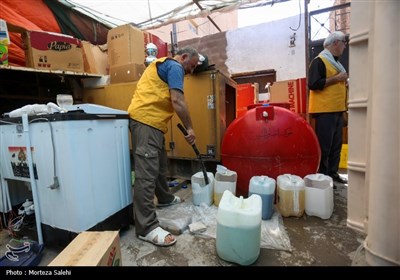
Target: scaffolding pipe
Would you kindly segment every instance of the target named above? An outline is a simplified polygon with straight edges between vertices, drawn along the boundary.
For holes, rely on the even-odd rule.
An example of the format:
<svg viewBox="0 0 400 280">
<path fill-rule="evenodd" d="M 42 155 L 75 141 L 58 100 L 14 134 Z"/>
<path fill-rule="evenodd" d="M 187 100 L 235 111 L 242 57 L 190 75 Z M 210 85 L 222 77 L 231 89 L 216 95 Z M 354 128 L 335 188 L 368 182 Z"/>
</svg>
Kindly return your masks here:
<svg viewBox="0 0 400 280">
<path fill-rule="evenodd" d="M 43 244 L 43 238 L 41 224 L 41 219 L 40 206 L 37 186 L 34 172 L 32 152 L 31 149 L 31 144 L 29 126 L 28 117 L 26 113 L 22 114 L 23 130 L 25 135 L 26 147 L 27 158 L 31 185 L 34 203 L 35 211 L 34 210 L 35 215 L 36 225 L 39 244 Z"/>
</svg>

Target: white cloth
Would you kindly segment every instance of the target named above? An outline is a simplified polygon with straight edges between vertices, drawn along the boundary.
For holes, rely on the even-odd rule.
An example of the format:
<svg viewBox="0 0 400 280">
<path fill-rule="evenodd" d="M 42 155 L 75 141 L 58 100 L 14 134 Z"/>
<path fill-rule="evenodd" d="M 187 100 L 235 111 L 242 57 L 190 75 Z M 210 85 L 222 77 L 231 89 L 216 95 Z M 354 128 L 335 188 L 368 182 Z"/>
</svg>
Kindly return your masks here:
<svg viewBox="0 0 400 280">
<path fill-rule="evenodd" d="M 343 65 L 338 61 L 334 59 L 334 58 L 332 54 L 328 49 L 324 49 L 319 55 L 327 59 L 335 69 L 339 72 L 347 72 Z"/>
<path fill-rule="evenodd" d="M 50 102 L 46 104 L 38 104 L 26 105 L 20 108 L 14 110 L 5 115 L 7 115 L 12 118 L 16 117 L 20 117 L 24 114 L 27 114 L 28 116 L 32 116 L 44 114 L 50 114 L 56 112 L 62 112 L 61 108 L 55 104 L 51 102 Z"/>
</svg>

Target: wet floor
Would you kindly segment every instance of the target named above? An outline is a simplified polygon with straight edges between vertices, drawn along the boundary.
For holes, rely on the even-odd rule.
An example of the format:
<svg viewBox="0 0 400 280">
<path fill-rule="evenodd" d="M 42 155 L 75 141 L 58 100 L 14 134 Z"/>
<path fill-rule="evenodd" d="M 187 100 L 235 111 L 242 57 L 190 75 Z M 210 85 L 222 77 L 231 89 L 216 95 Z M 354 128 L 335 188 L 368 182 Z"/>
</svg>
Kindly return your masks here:
<svg viewBox="0 0 400 280">
<path fill-rule="evenodd" d="M 347 214 L 347 185 L 339 185 L 334 192 L 334 210 L 330 219 L 324 220 L 304 214 L 301 218 L 294 217 L 282 218 L 276 210 L 270 222 L 263 225 L 263 232 L 260 253 L 253 266 L 349 266 L 366 265 L 364 251 L 361 245 L 365 238 L 365 235 L 346 226 Z M 140 240 L 136 237 L 134 225 L 120 232 L 120 243 L 123 266 L 233 266 L 237 264 L 227 262 L 219 257 L 216 250 L 215 233 L 215 224 L 216 206 L 200 210 L 191 204 L 191 187 L 175 192 L 185 200 L 185 204 L 173 206 L 170 210 L 164 209 L 159 214 L 161 219 L 168 211 L 182 220 L 182 224 L 178 224 L 178 227 L 186 226 L 188 222 L 203 221 L 207 228 L 206 232 L 194 235 L 185 227 L 182 234 L 177 235 L 177 243 L 171 247 L 161 248 Z M 39 266 L 45 266 L 55 258 L 62 248 L 57 247 L 45 246 L 41 261 Z M 3 255 L 5 251 L 5 246 L 10 239 L 6 230 L 2 230 L 0 236 L 0 254 Z M 270 238 L 272 229 L 277 233 L 275 240 Z M 190 221 L 184 220 L 185 216 L 189 216 Z M 173 214 L 175 210 L 183 215 Z"/>
</svg>

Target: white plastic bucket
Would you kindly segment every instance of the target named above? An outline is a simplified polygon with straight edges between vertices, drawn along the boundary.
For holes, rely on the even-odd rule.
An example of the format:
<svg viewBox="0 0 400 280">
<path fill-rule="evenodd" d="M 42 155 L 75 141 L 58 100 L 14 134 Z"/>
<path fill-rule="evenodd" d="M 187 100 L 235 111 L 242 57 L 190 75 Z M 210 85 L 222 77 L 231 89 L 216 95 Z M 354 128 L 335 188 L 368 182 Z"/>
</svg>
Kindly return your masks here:
<svg viewBox="0 0 400 280">
<path fill-rule="evenodd" d="M 328 219 L 332 216 L 334 206 L 333 187 L 333 183 L 332 178 L 323 174 L 318 173 L 316 174 L 311 174 L 304 177 L 305 189 L 305 211 L 307 215 L 320 217 L 322 219 Z"/>
<path fill-rule="evenodd" d="M 288 174 L 284 174 L 277 177 L 278 209 L 282 216 L 286 217 L 293 216 L 300 217 L 304 214 L 305 206 L 305 192 L 304 181 L 300 176 Z"/>
<path fill-rule="evenodd" d="M 209 184 L 205 185 L 205 182 L 203 172 L 198 172 L 191 176 L 192 193 L 193 203 L 193 204 L 197 206 L 199 206 L 203 203 L 204 203 L 208 206 L 210 206 L 213 202 L 214 175 L 210 172 L 207 172 L 207 176 L 208 178 Z"/>
<path fill-rule="evenodd" d="M 216 246 L 217 253 L 219 257 L 227 261 L 236 263 L 242 265 L 250 265 L 256 261 L 260 253 L 261 235 L 261 213 L 262 203 L 260 195 L 253 195 L 246 199 L 242 197 L 238 198 L 231 193 L 230 191 L 226 190 L 223 195 L 218 208 L 217 217 Z"/>
<path fill-rule="evenodd" d="M 237 173 L 234 171 L 230 170 L 223 166 L 219 165 L 217 165 L 217 171 L 215 175 L 214 192 L 214 205 L 219 206 L 220 201 L 225 190 L 229 190 L 232 194 L 236 195 L 236 191 Z"/>
<path fill-rule="evenodd" d="M 271 178 L 267 176 L 254 176 L 250 179 L 249 186 L 249 197 L 253 194 L 257 194 L 261 196 L 262 202 L 262 220 L 266 220 L 270 219 L 272 215 L 275 195 L 276 182 L 275 179 Z"/>
</svg>

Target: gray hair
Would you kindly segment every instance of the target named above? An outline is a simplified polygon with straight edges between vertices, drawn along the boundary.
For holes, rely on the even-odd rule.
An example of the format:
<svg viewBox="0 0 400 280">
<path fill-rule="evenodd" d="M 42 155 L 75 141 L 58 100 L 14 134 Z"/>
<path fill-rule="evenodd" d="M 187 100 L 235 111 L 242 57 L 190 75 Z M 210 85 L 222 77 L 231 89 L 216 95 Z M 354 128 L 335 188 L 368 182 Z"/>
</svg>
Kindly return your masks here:
<svg viewBox="0 0 400 280">
<path fill-rule="evenodd" d="M 193 58 L 191 57 L 195 56 L 199 57 L 199 53 L 198 52 L 195 48 L 191 47 L 183 47 L 183 48 L 178 50 L 176 54 L 179 55 L 181 55 L 185 53 L 189 54 L 189 58 Z"/>
<path fill-rule="evenodd" d="M 336 41 L 345 40 L 346 38 L 344 33 L 340 31 L 336 31 L 332 33 L 325 39 L 323 44 L 324 48 L 331 45 Z"/>
</svg>

